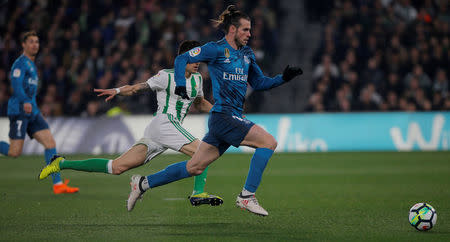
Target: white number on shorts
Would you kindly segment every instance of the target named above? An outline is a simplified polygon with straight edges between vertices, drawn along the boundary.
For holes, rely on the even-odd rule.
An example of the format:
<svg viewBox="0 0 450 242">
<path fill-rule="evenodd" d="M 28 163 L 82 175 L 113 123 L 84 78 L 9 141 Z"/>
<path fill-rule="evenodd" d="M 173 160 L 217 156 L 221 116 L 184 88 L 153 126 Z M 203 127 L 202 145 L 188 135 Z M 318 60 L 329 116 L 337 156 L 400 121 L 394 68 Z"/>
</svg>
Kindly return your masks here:
<svg viewBox="0 0 450 242">
<path fill-rule="evenodd" d="M 21 133 L 22 120 L 17 120 L 17 131 L 19 137 Z"/>
</svg>

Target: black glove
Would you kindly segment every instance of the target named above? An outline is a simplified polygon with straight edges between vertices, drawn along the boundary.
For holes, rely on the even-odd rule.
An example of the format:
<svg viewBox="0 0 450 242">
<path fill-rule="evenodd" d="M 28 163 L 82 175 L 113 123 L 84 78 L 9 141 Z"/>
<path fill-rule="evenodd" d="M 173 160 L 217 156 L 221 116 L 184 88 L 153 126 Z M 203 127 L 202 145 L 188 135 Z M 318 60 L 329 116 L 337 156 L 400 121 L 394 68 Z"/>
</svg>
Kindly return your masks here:
<svg viewBox="0 0 450 242">
<path fill-rule="evenodd" d="M 175 89 L 175 94 L 180 96 L 184 99 L 188 99 L 189 101 L 189 98 L 187 94 L 186 87 L 184 86 L 176 86 Z"/>
<path fill-rule="evenodd" d="M 283 72 L 282 78 L 285 82 L 289 82 L 291 80 L 295 77 L 299 75 L 303 74 L 303 70 L 299 67 L 291 67 L 288 65 L 287 65 Z"/>
</svg>

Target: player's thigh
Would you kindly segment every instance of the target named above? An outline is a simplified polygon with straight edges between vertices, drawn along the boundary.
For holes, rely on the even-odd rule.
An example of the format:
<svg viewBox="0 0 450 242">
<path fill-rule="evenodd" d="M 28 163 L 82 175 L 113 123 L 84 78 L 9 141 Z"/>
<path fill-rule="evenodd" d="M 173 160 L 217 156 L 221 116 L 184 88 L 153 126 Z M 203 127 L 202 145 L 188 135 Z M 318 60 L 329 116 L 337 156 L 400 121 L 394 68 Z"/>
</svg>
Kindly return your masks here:
<svg viewBox="0 0 450 242">
<path fill-rule="evenodd" d="M 27 130 L 27 132 L 30 136 L 34 138 L 40 143 L 47 149 L 55 148 L 56 144 L 52 134 L 46 121 L 41 114 L 38 114 L 30 119 Z"/>
<path fill-rule="evenodd" d="M 17 157 L 21 155 L 23 148 L 24 143 L 24 139 L 10 139 L 10 145 L 9 149 L 8 156 L 15 157 Z"/>
<path fill-rule="evenodd" d="M 247 146 L 255 148 L 266 148 L 270 149 L 275 150 L 277 143 L 274 137 L 262 128 L 256 124 L 251 127 L 251 128 L 241 143 L 241 145 Z"/>
<path fill-rule="evenodd" d="M 183 145 L 179 152 L 181 152 L 192 157 L 197 150 L 201 142 L 200 140 L 196 139 L 194 141 L 188 144 Z"/>
<path fill-rule="evenodd" d="M 204 169 L 217 159 L 220 155 L 218 148 L 212 145 L 205 142 L 201 142 L 197 150 L 193 156 L 187 163 L 187 168 L 188 172 L 192 175 L 198 175 L 202 173 Z"/>
<path fill-rule="evenodd" d="M 144 164 L 147 158 L 147 153 L 148 149 L 146 145 L 142 144 L 137 144 L 132 147 L 127 151 L 117 158 L 113 160 L 112 164 L 112 168 L 113 174 L 119 174 L 132 168 L 140 166 Z"/>
<path fill-rule="evenodd" d="M 40 130 L 38 131 L 33 133 L 33 137 L 47 149 L 55 148 L 56 146 L 56 144 L 52 134 L 51 133 L 49 129 L 43 129 L 45 130 Z"/>
</svg>

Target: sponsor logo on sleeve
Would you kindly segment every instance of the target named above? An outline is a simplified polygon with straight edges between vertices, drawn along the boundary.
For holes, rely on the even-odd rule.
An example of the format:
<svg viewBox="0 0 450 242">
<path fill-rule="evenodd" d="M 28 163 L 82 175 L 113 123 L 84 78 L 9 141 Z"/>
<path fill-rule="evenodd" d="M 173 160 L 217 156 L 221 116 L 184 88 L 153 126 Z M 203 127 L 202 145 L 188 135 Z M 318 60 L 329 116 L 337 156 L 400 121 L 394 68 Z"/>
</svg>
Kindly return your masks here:
<svg viewBox="0 0 450 242">
<path fill-rule="evenodd" d="M 19 68 L 15 68 L 17 69 L 14 69 L 13 73 L 13 77 L 17 77 L 15 78 L 20 77 L 21 73 L 21 70 Z"/>
<path fill-rule="evenodd" d="M 192 49 L 189 51 L 189 55 L 192 57 L 194 57 L 200 54 L 201 50 L 201 48 L 199 47 L 195 47 L 197 48 Z"/>
</svg>

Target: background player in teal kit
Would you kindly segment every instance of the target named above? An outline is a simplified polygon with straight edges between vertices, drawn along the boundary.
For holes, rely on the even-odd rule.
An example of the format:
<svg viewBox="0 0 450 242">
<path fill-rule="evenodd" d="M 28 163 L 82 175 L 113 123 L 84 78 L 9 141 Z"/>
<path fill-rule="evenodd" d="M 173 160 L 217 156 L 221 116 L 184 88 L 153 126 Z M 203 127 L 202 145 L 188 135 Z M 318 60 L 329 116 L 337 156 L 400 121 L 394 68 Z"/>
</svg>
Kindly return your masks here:
<svg viewBox="0 0 450 242">
<path fill-rule="evenodd" d="M 128 200 L 128 209 L 133 208 L 137 199 L 141 197 L 146 190 L 188 177 L 198 175 L 210 164 L 218 158 L 232 145 L 236 147 L 243 145 L 256 148 L 255 152 L 251 161 L 247 178 L 243 190 L 238 196 L 236 202 L 237 206 L 259 215 L 265 216 L 269 213 L 260 206 L 255 196 L 256 191 L 260 183 L 263 172 L 277 145 L 276 139 L 256 124 L 242 117 L 243 104 L 248 83 L 256 90 L 266 90 L 280 85 L 292 79 L 296 76 L 302 74 L 302 70 L 297 67 L 286 67 L 282 75 L 278 75 L 272 78 L 266 77 L 256 63 L 253 51 L 246 45 L 251 35 L 250 31 L 251 27 L 250 19 L 246 14 L 238 11 L 232 4 L 221 14 L 216 22 L 217 26 L 224 30 L 226 37 L 217 42 L 211 42 L 201 47 L 194 48 L 188 52 L 177 57 L 175 61 L 175 80 L 177 85 L 175 93 L 184 98 L 188 98 L 186 91 L 186 84 L 183 75 L 187 63 L 207 62 L 213 86 L 214 105 L 211 111 L 208 124 L 209 130 L 193 157 L 188 161 L 176 163 L 157 173 L 147 176 L 134 175 L 131 180 L 131 190 Z"/>
<path fill-rule="evenodd" d="M 11 69 L 11 85 L 13 90 L 12 95 L 8 102 L 8 109 L 7 113 L 10 121 L 10 132 L 9 130 L 10 144 L 0 140 L 0 153 L 7 156 L 18 157 L 22 152 L 25 136 L 27 133 L 30 138 L 34 138 L 45 147 L 45 158 L 47 163 L 51 161 L 52 156 L 56 154 L 56 145 L 47 123 L 42 116 L 36 102 L 36 97 L 38 86 L 38 73 L 37 68 L 34 62 L 39 49 L 39 39 L 37 35 L 34 31 L 23 33 L 22 41 L 23 53 L 14 63 Z M 53 192 L 56 194 L 78 192 L 78 188 L 67 186 L 68 180 L 63 184 L 59 173 L 52 175 L 53 181 Z"/>
</svg>

